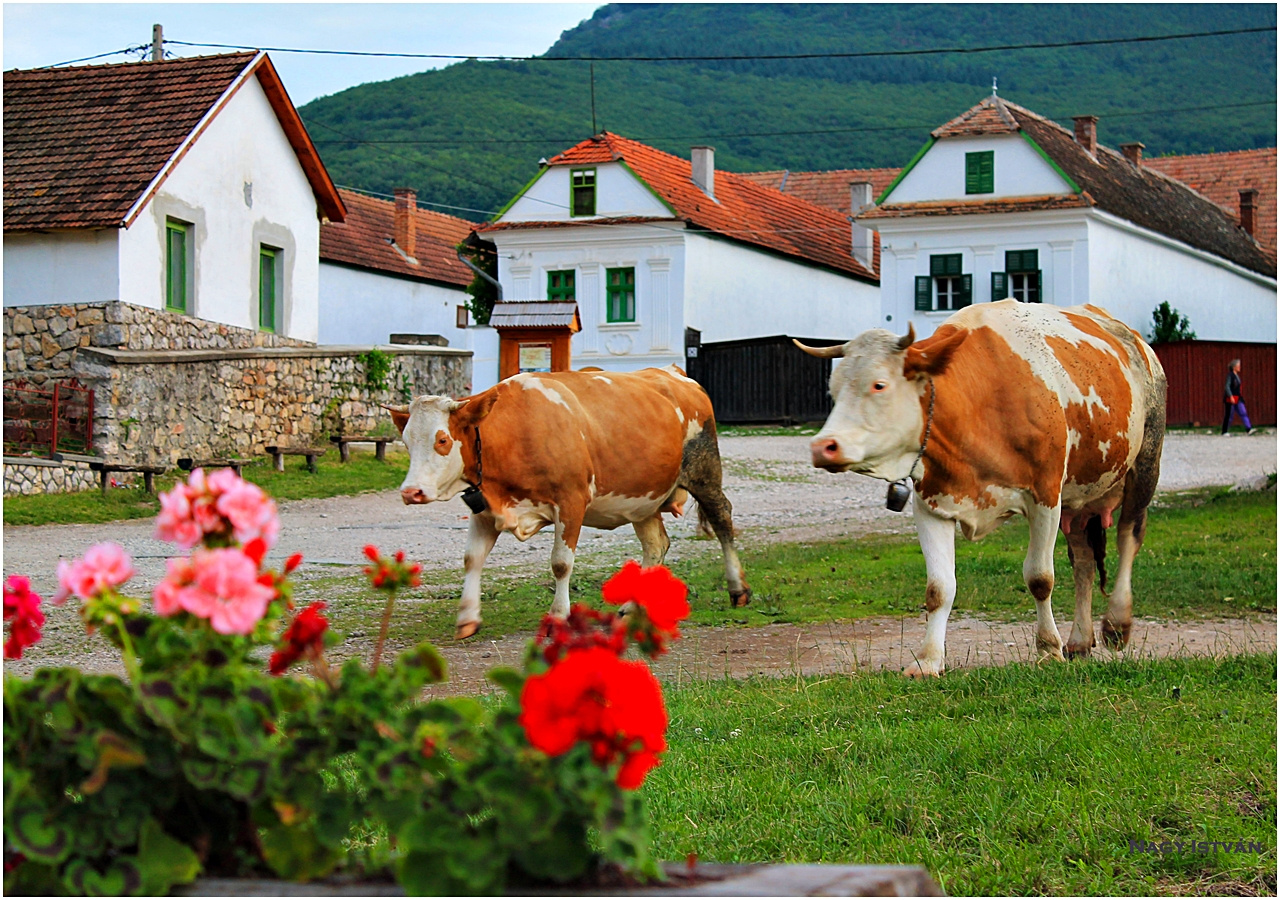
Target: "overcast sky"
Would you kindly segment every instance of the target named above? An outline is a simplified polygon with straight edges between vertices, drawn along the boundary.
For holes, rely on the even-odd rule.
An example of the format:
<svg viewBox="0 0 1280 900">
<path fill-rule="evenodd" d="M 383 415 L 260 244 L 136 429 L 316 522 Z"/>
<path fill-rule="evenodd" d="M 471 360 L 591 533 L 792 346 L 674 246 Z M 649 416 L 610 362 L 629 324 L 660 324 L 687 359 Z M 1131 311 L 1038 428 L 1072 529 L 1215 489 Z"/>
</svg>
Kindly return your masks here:
<svg viewBox="0 0 1280 900">
<path fill-rule="evenodd" d="M 448 54 L 528 56 L 544 53 L 563 32 L 589 17 L 600 4 L 570 3 L 363 4 L 359 3 L 164 3 L 5 3 L 3 9 L 3 69 L 38 67 L 150 43 L 153 23 L 162 23 L 166 39 L 250 46 Z M 295 106 L 364 82 L 379 81 L 449 64 L 445 61 L 346 57 L 270 52 Z M 171 46 L 166 49 L 181 56 L 224 52 L 228 50 Z M 139 57 L 118 55 L 93 62 L 122 62 Z"/>
</svg>

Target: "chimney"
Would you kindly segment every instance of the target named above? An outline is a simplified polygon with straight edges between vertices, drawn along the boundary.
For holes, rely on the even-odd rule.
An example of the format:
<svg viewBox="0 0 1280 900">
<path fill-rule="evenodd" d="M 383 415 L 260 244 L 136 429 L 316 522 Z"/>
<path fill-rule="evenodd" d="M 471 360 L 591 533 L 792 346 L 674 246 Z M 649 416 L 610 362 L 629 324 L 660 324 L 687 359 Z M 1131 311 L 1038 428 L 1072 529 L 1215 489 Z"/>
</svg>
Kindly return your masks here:
<svg viewBox="0 0 1280 900">
<path fill-rule="evenodd" d="M 1135 166 L 1141 166 L 1142 155 L 1145 145 L 1140 142 L 1130 142 L 1120 144 L 1120 149 L 1127 160 Z"/>
<path fill-rule="evenodd" d="M 1075 139 L 1090 156 L 1096 156 L 1097 144 L 1096 128 L 1098 120 L 1096 116 L 1089 115 L 1073 117 Z"/>
<path fill-rule="evenodd" d="M 852 243 L 851 252 L 853 257 L 869 269 L 873 268 L 874 250 L 874 235 L 872 230 L 854 221 L 851 226 L 852 234 Z M 853 218 L 873 207 L 871 182 L 852 182 L 850 186 L 850 216 Z"/>
<path fill-rule="evenodd" d="M 1255 234 L 1256 223 L 1258 190 L 1250 188 L 1239 190 L 1239 199 L 1240 225 L 1251 237 Z"/>
<path fill-rule="evenodd" d="M 416 192 L 408 188 L 395 188 L 394 193 L 395 200 L 394 223 L 394 240 L 396 245 L 406 257 L 413 258 L 415 254 L 416 202 Z"/>
<path fill-rule="evenodd" d="M 712 199 L 715 199 L 714 186 L 715 188 L 714 148 L 707 146 L 695 146 L 691 148 L 692 179 L 695 184 Z"/>
</svg>

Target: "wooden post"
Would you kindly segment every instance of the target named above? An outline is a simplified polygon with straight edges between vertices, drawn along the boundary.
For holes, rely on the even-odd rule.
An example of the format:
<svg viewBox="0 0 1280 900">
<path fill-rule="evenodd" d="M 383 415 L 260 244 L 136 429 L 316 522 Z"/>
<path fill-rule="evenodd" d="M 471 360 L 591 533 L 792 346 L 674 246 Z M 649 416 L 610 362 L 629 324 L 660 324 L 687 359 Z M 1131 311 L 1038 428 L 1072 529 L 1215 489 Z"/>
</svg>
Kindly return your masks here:
<svg viewBox="0 0 1280 900">
<path fill-rule="evenodd" d="M 93 447 L 94 409 L 95 393 L 93 389 L 88 390 L 88 401 L 86 415 L 86 455 L 91 455 Z"/>
<path fill-rule="evenodd" d="M 153 28 L 151 52 L 151 61 L 158 62 L 163 60 L 163 29 L 161 24 L 153 24 Z"/>
<path fill-rule="evenodd" d="M 314 475 L 317 471 L 316 454 L 312 453 L 306 453 L 306 458 L 308 471 Z"/>
<path fill-rule="evenodd" d="M 57 452 L 58 436 L 59 392 L 59 383 L 55 382 L 52 397 L 52 408 L 51 429 L 50 452 L 51 455 Z"/>
<path fill-rule="evenodd" d="M 153 473 L 149 470 L 144 472 L 144 485 L 147 492 L 153 495 L 155 494 L 153 477 Z"/>
<path fill-rule="evenodd" d="M 376 459 L 380 462 L 385 462 L 385 453 L 386 441 L 378 441 L 376 444 Z"/>
<path fill-rule="evenodd" d="M 338 443 L 340 454 L 340 459 L 342 463 L 348 463 L 350 453 L 349 442 L 341 439 Z"/>
</svg>

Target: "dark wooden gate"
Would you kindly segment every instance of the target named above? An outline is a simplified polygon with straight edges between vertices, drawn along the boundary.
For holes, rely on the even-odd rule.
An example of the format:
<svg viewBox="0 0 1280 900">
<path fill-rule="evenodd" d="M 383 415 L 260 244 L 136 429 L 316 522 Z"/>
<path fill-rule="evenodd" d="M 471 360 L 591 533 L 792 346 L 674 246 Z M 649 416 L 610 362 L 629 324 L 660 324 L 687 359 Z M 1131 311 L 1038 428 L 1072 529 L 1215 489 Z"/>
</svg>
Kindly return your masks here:
<svg viewBox="0 0 1280 900">
<path fill-rule="evenodd" d="M 723 423 L 783 423 L 824 422 L 832 407 L 827 388 L 833 360 L 812 357 L 795 347 L 790 336 L 783 335 L 723 342 L 700 343 L 696 332 L 691 330 L 686 339 L 686 359 L 689 374 L 703 386 L 712 401 L 717 421 Z M 799 338 L 803 342 L 815 347 L 843 343 L 837 339 Z"/>
<path fill-rule="evenodd" d="M 1276 344 L 1205 341 L 1181 341 L 1153 347 L 1165 370 L 1168 382 L 1167 419 L 1169 425 L 1220 426 L 1224 411 L 1222 399 L 1229 361 L 1238 358 L 1242 361 L 1242 394 L 1252 422 L 1256 425 L 1273 425 L 1277 423 L 1276 382 Z"/>
<path fill-rule="evenodd" d="M 3 388 L 3 437 L 5 453 L 21 455 L 51 455 L 56 452 L 87 454 L 91 452 L 94 411 L 94 391 L 81 386 L 74 380 L 54 383 L 51 388 L 37 388 L 20 381 L 5 382 Z"/>
</svg>

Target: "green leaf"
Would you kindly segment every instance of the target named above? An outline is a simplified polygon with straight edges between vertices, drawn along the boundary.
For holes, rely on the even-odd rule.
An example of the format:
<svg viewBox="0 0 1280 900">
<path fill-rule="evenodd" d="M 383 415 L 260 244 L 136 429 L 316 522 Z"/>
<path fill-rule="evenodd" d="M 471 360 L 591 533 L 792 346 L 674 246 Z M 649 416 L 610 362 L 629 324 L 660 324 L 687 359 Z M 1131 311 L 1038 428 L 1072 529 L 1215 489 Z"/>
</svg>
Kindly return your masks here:
<svg viewBox="0 0 1280 900">
<path fill-rule="evenodd" d="M 28 806 L 17 809 L 5 818 L 5 836 L 17 851 L 32 859 L 49 864 L 59 863 L 67 857 L 71 846 L 71 834 L 63 821 L 53 818 L 53 811 Z"/>
<path fill-rule="evenodd" d="M 143 881 L 143 892 L 154 895 L 167 895 L 173 885 L 189 883 L 199 874 L 201 866 L 196 853 L 188 846 L 169 836 L 155 819 L 149 817 L 143 824 L 139 838 L 138 865 Z"/>
<path fill-rule="evenodd" d="M 281 878 L 298 881 L 306 881 L 322 877 L 330 873 L 342 857 L 341 843 L 330 844 L 319 839 L 310 820 L 294 826 L 276 825 L 265 829 L 260 840 L 265 860 Z"/>
<path fill-rule="evenodd" d="M 81 784 L 79 789 L 83 794 L 90 795 L 98 792 L 106 785 L 109 771 L 114 767 L 132 768 L 144 765 L 147 761 L 145 755 L 131 742 L 110 730 L 103 730 L 94 735 L 94 744 L 96 752 L 96 761 L 93 772 Z"/>
<path fill-rule="evenodd" d="M 398 674 L 402 672 L 405 678 L 420 679 L 422 684 L 439 682 L 445 680 L 447 669 L 445 661 L 436 648 L 428 642 L 422 642 L 415 648 L 401 655 L 397 660 L 396 667 Z"/>
<path fill-rule="evenodd" d="M 565 882 L 578 878 L 585 872 L 593 857 L 588 843 L 586 829 L 580 821 L 566 817 L 559 821 L 546 839 L 519 848 L 514 854 L 517 863 L 523 871 L 536 878 Z"/>
<path fill-rule="evenodd" d="M 117 858 L 106 871 L 100 872 L 85 860 L 75 860 L 67 868 L 63 876 L 64 883 L 70 887 L 75 894 L 87 896 L 112 896 L 135 895 L 142 893 L 143 880 L 135 861 L 132 857 Z"/>
<path fill-rule="evenodd" d="M 518 697 L 523 689 L 525 677 L 515 669 L 507 667 L 495 667 L 488 672 L 487 677 L 489 681 L 502 688 L 513 696 Z"/>
</svg>

